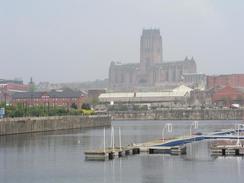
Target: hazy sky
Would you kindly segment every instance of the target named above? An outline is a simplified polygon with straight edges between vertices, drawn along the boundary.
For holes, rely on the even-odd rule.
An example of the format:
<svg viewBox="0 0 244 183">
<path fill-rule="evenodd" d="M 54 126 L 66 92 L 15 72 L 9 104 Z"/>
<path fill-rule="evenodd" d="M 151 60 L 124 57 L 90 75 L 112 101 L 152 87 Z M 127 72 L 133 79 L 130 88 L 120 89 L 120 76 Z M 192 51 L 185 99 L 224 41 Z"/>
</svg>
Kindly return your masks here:
<svg viewBox="0 0 244 183">
<path fill-rule="evenodd" d="M 163 39 L 163 53 L 165 61 L 183 60 L 185 56 L 194 57 L 197 62 L 199 72 L 209 74 L 218 73 L 244 73 L 244 10 L 244 0 L 239 0 L 0 0 L 0 78 L 8 78 L 21 77 L 27 82 L 32 75 L 34 81 L 66 82 L 102 79 L 108 77 L 108 67 L 112 60 L 125 63 L 132 62 L 139 62 L 139 44 L 142 28 L 160 28 Z"/>
</svg>

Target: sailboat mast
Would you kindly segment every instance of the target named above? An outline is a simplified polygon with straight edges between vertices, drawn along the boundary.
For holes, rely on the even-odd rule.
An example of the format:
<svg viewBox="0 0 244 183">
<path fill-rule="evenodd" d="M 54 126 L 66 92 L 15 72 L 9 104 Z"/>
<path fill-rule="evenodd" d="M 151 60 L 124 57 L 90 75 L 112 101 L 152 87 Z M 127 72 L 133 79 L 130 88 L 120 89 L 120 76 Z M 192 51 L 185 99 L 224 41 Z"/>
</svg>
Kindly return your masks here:
<svg viewBox="0 0 244 183">
<path fill-rule="evenodd" d="M 104 127 L 104 154 L 106 151 L 106 132 Z"/>
<path fill-rule="evenodd" d="M 112 149 L 114 152 L 114 127 L 112 127 Z"/>
<path fill-rule="evenodd" d="M 121 130 L 119 126 L 119 143 L 120 151 L 122 149 L 121 144 Z"/>
</svg>

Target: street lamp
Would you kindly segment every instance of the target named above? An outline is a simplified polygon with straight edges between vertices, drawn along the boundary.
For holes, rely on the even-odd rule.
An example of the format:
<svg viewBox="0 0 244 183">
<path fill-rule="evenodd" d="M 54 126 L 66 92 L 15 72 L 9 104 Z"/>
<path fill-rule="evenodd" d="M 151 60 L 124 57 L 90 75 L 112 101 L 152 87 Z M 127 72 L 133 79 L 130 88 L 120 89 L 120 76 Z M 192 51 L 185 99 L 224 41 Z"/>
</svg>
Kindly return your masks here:
<svg viewBox="0 0 244 183">
<path fill-rule="evenodd" d="M 164 126 L 163 130 L 162 131 L 162 135 L 163 143 L 165 140 L 165 131 L 167 128 L 167 132 L 172 133 L 173 127 L 171 123 L 166 123 Z"/>
<path fill-rule="evenodd" d="M 198 121 L 196 121 L 192 122 L 192 124 L 190 126 L 190 138 L 192 135 L 192 129 L 194 126 L 194 129 L 198 129 Z"/>
</svg>

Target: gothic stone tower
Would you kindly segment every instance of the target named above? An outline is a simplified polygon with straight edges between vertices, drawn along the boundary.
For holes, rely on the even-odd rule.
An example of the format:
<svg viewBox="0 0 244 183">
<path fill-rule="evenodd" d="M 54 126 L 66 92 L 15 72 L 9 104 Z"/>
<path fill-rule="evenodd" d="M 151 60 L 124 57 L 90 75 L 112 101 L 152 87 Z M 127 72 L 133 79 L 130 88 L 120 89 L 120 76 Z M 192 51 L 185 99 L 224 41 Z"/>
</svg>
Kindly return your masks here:
<svg viewBox="0 0 244 183">
<path fill-rule="evenodd" d="M 137 82 L 139 86 L 150 86 L 154 84 L 155 80 L 153 76 L 154 76 L 154 69 L 155 65 L 162 63 L 162 40 L 159 29 L 143 29 L 142 35 L 140 41 L 140 68 L 138 73 L 137 74 Z"/>
<path fill-rule="evenodd" d="M 161 63 L 163 59 L 162 58 L 162 40 L 159 29 L 144 29 L 142 33 L 141 39 L 140 42 L 140 63 L 142 67 L 142 68 L 146 69 L 148 65 L 153 65 L 157 63 Z"/>
<path fill-rule="evenodd" d="M 197 66 L 195 60 L 186 58 L 185 60 L 176 61 L 172 62 L 163 62 L 163 56 L 162 39 L 159 29 L 144 29 L 140 41 L 140 63 L 134 63 L 124 64 L 113 62 L 111 63 L 109 73 L 109 88 L 115 91 L 130 91 L 137 87 L 140 88 L 163 86 L 169 84 L 176 84 L 182 81 L 183 76 L 187 74 L 195 74 L 197 71 Z"/>
</svg>

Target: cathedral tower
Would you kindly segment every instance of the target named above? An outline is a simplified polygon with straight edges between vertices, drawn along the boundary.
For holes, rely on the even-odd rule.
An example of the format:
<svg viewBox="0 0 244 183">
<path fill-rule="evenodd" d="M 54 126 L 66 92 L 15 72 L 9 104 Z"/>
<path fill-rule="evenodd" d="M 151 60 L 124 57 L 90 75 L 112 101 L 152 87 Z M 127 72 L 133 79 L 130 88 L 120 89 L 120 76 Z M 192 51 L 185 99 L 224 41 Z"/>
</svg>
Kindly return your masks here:
<svg viewBox="0 0 244 183">
<path fill-rule="evenodd" d="M 161 63 L 163 59 L 162 58 L 162 40 L 159 29 L 144 29 L 142 33 L 141 39 L 140 42 L 140 63 L 145 66 L 149 64 Z"/>
</svg>

